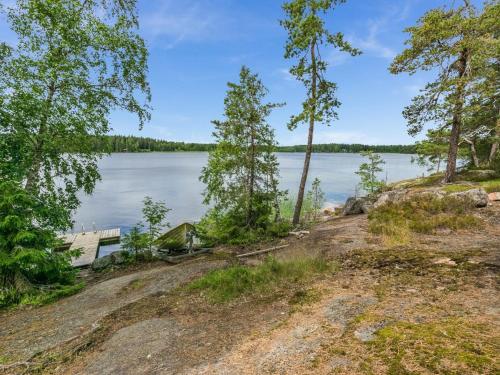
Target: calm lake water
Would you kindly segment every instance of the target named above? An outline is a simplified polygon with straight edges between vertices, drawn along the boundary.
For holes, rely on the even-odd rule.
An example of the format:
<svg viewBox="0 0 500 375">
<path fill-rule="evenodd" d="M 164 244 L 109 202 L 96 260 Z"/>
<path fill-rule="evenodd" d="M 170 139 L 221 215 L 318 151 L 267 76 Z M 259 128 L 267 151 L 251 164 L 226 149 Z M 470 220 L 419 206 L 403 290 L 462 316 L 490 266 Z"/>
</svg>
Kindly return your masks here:
<svg viewBox="0 0 500 375">
<path fill-rule="evenodd" d="M 142 200 L 147 195 L 156 200 L 164 200 L 172 210 L 167 219 L 173 226 L 185 221 L 197 221 L 207 209 L 202 203 L 202 193 L 205 187 L 198 179 L 201 170 L 207 161 L 208 154 L 201 152 L 191 153 L 127 153 L 113 154 L 102 159 L 99 164 L 102 180 L 97 185 L 92 196 L 81 195 L 82 206 L 74 215 L 74 231 L 81 231 L 82 225 L 87 229 L 91 229 L 94 224 L 98 229 L 115 228 L 120 227 L 124 234 L 141 219 Z M 321 186 L 325 193 L 327 202 L 342 203 L 355 192 L 360 177 L 354 173 L 365 159 L 357 154 L 331 153 L 329 154 L 313 154 L 309 178 L 309 183 L 317 176 L 321 181 Z M 426 170 L 411 163 L 411 155 L 397 154 L 381 154 L 386 163 L 380 177 L 390 182 L 422 175 Z M 281 177 L 281 188 L 296 194 L 300 178 L 304 157 L 304 153 L 278 153 Z M 105 246 L 100 251 L 100 256 L 115 250 L 119 246 Z"/>
</svg>

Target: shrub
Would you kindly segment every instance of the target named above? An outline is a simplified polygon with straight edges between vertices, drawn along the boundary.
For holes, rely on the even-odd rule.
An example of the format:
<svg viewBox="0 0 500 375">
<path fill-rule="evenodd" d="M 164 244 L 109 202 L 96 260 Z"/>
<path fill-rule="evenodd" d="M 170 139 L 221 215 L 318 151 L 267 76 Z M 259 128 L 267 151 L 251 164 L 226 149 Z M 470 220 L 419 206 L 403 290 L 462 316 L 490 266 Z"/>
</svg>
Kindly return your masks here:
<svg viewBox="0 0 500 375">
<path fill-rule="evenodd" d="M 54 250 L 59 244 L 53 225 L 47 218 L 47 209 L 44 204 L 22 189 L 19 184 L 11 181 L 0 183 L 0 306 L 18 303 L 26 296 L 41 293 L 46 289 L 57 290 L 72 285 L 75 280 L 76 272 L 71 265 L 71 257 L 78 255 L 78 251 L 61 253 Z"/>
</svg>

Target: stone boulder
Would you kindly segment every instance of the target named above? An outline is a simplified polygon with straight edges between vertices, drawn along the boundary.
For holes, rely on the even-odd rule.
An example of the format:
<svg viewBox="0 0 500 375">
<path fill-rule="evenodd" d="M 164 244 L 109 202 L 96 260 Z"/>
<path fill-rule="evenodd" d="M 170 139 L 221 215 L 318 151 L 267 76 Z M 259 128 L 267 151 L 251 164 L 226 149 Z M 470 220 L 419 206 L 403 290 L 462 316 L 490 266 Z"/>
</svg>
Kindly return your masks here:
<svg viewBox="0 0 500 375">
<path fill-rule="evenodd" d="M 97 258 L 95 259 L 92 264 L 91 267 L 94 271 L 99 271 L 109 267 L 112 265 L 112 259 L 110 255 L 108 255 L 103 257 Z"/>
<path fill-rule="evenodd" d="M 124 251 L 115 251 L 108 255 L 98 258 L 96 258 L 92 264 L 91 268 L 96 271 L 100 271 L 113 265 L 118 265 L 126 263 L 128 259 L 128 252 Z"/>
<path fill-rule="evenodd" d="M 483 188 L 474 188 L 466 191 L 449 194 L 452 196 L 459 198 L 466 199 L 471 201 L 475 207 L 483 207 L 487 206 L 489 199 L 488 195 Z"/>
<path fill-rule="evenodd" d="M 439 187 L 433 187 L 422 189 L 401 189 L 393 190 L 382 193 L 372 207 L 377 208 L 390 202 L 396 204 L 403 202 L 415 197 L 427 195 L 430 195 L 437 198 L 443 198 L 446 196 L 453 196 L 458 198 L 470 200 L 475 207 L 485 207 L 488 202 L 488 195 L 484 189 L 472 185 L 469 190 L 453 193 L 449 193 Z"/>
<path fill-rule="evenodd" d="M 407 189 L 395 189 L 397 190 L 392 190 L 384 192 L 380 195 L 372 207 L 377 208 L 390 202 L 395 203 L 399 203 L 407 199 L 407 195 L 408 191 Z"/>
<path fill-rule="evenodd" d="M 371 199 L 367 197 L 349 197 L 346 202 L 343 209 L 343 215 L 347 216 L 348 215 L 353 215 L 358 214 L 367 213 L 373 208 L 373 203 Z"/>
</svg>

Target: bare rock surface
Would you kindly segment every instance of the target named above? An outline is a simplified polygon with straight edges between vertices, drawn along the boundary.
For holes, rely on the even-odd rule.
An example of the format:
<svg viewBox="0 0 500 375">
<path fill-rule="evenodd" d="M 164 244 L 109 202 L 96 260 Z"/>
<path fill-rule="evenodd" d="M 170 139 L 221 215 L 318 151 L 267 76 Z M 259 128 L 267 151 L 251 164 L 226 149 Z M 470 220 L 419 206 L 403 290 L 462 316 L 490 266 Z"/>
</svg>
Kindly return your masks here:
<svg viewBox="0 0 500 375">
<path fill-rule="evenodd" d="M 37 353 L 61 344 L 88 333 L 99 326 L 99 320 L 122 307 L 148 295 L 171 290 L 195 276 L 214 268 L 222 266 L 224 262 L 220 261 L 202 262 L 201 261 L 173 266 L 165 266 L 135 273 L 104 281 L 89 287 L 77 294 L 64 299 L 54 304 L 43 306 L 34 310 L 29 309 L 8 314 L 0 317 L 2 323 L 0 327 L 0 352 L 7 357 L 19 360 L 27 360 Z M 127 293 L 123 293 L 124 289 L 134 282 L 141 287 L 127 289 Z"/>
</svg>

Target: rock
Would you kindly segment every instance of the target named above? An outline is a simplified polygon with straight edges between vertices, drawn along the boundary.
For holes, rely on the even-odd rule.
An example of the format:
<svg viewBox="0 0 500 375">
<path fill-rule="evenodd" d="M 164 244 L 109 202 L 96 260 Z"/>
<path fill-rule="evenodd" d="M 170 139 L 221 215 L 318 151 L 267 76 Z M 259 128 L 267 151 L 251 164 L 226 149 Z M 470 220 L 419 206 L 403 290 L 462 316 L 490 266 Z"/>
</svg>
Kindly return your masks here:
<svg viewBox="0 0 500 375">
<path fill-rule="evenodd" d="M 110 254 L 111 260 L 112 260 L 112 264 L 117 264 L 117 265 L 125 263 L 127 261 L 128 253 L 129 252 L 121 251 L 115 251 Z"/>
<path fill-rule="evenodd" d="M 323 212 L 325 215 L 334 216 L 336 215 L 338 208 L 339 210 L 340 205 L 336 203 L 326 203 L 324 207 L 322 208 Z"/>
<path fill-rule="evenodd" d="M 455 266 L 456 264 L 456 262 L 449 258 L 439 258 L 433 262 L 434 264 L 443 265 Z"/>
<path fill-rule="evenodd" d="M 112 261 L 111 255 L 108 255 L 100 258 L 96 258 L 92 264 L 92 269 L 96 271 L 102 270 L 112 265 L 113 262 Z"/>
<path fill-rule="evenodd" d="M 408 190 L 404 189 L 396 189 L 398 190 L 393 190 L 382 193 L 372 207 L 377 208 L 390 202 L 395 203 L 399 203 L 406 199 Z"/>
<path fill-rule="evenodd" d="M 493 192 L 489 194 L 488 195 L 488 199 L 491 201 L 500 201 L 500 192 Z"/>
<path fill-rule="evenodd" d="M 371 325 L 360 327 L 354 331 L 354 336 L 359 340 L 363 342 L 367 342 L 372 341 L 375 337 L 375 333 L 387 325 L 387 323 L 383 321 Z"/>
<path fill-rule="evenodd" d="M 434 187 L 425 189 L 411 190 L 413 189 L 401 189 L 393 190 L 382 193 L 372 207 L 377 208 L 390 202 L 396 204 L 403 202 L 417 196 L 431 195 L 437 198 L 442 198 L 446 196 L 453 196 L 458 198 L 470 200 L 475 207 L 485 207 L 488 202 L 488 195 L 484 189 L 471 185 L 471 189 L 463 191 L 449 194 L 444 190 L 438 187 Z"/>
<path fill-rule="evenodd" d="M 449 195 L 452 196 L 459 198 L 467 199 L 471 201 L 474 205 L 476 207 L 485 207 L 487 206 L 489 197 L 485 190 L 482 188 L 476 188 L 472 189 L 461 192 L 453 193 Z"/>
<path fill-rule="evenodd" d="M 350 197 L 346 202 L 343 209 L 343 215 L 347 216 L 348 215 L 353 215 L 358 214 L 367 213 L 373 208 L 373 204 L 370 198 L 364 197 L 360 197 L 358 198 L 354 197 Z"/>
<path fill-rule="evenodd" d="M 370 306 L 376 303 L 377 299 L 371 296 L 344 295 L 334 298 L 325 308 L 324 315 L 329 322 L 340 327 L 343 333 L 351 321 L 361 314 Z"/>
</svg>

